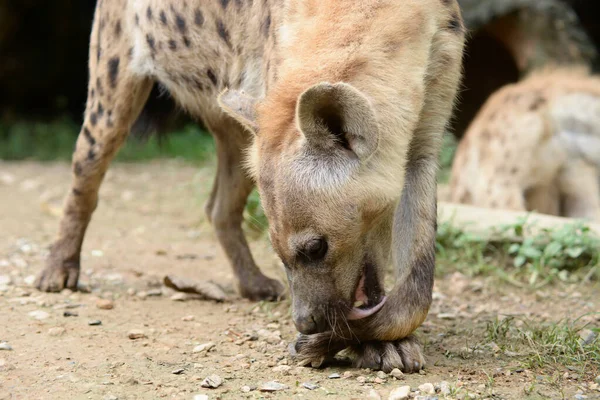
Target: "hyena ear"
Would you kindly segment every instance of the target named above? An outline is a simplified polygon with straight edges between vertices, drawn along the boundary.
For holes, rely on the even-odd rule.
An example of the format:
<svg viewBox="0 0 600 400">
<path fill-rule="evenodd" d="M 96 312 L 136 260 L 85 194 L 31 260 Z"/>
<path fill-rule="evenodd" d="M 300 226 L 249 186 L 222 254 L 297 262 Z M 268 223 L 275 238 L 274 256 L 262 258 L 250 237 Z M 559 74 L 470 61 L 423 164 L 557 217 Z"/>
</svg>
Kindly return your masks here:
<svg viewBox="0 0 600 400">
<path fill-rule="evenodd" d="M 248 95 L 245 92 L 236 90 L 225 89 L 218 97 L 217 101 L 219 105 L 225 112 L 236 120 L 254 134 L 258 134 L 258 126 L 256 120 L 256 113 L 255 109 L 257 102 L 255 98 Z"/>
<path fill-rule="evenodd" d="M 298 101 L 296 115 L 300 131 L 304 134 L 309 145 L 324 150 L 331 150 L 335 146 L 340 146 L 356 155 L 360 161 L 365 161 L 377 150 L 379 139 L 379 130 L 374 110 L 368 99 L 359 90 L 348 84 L 344 83 L 329 84 L 325 82 L 314 85 L 301 94 Z"/>
</svg>

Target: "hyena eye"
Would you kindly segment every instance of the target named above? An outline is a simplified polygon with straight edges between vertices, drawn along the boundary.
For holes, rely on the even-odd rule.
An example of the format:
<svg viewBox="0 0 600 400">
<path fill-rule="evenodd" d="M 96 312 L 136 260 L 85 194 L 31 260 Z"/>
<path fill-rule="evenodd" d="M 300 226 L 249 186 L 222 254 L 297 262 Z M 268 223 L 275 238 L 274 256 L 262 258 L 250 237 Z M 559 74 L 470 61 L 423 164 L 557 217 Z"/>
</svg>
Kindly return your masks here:
<svg viewBox="0 0 600 400">
<path fill-rule="evenodd" d="M 306 261 L 314 262 L 322 260 L 325 256 L 327 252 L 328 248 L 327 242 L 323 237 L 318 239 L 314 239 L 309 241 L 305 244 L 303 249 L 299 252 L 299 256 Z"/>
</svg>

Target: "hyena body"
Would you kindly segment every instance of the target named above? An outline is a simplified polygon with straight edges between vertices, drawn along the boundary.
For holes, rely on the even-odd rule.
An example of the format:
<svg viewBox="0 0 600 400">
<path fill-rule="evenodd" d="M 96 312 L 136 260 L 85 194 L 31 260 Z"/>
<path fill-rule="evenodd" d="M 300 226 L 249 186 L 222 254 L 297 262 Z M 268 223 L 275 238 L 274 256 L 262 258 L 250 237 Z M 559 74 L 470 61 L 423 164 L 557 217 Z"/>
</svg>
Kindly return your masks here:
<svg viewBox="0 0 600 400">
<path fill-rule="evenodd" d="M 600 221 L 600 78 L 591 76 L 582 68 L 540 70 L 519 83 L 502 88 L 487 101 L 469 128 L 458 148 L 452 170 L 451 185 L 451 201 L 484 207 L 510 209 L 520 211 L 536 211 L 547 214 Z"/>
<path fill-rule="evenodd" d="M 456 0 L 264 0 L 260 1 L 140 0 L 99 0 L 90 45 L 90 83 L 85 119 L 73 158 L 73 185 L 68 195 L 58 237 L 38 282 L 39 289 L 51 291 L 76 287 L 83 236 L 97 202 L 98 189 L 108 165 L 142 109 L 153 84 L 159 81 L 190 114 L 200 117 L 217 140 L 218 171 L 206 211 L 236 275 L 241 295 L 253 299 L 273 299 L 282 295 L 282 284 L 263 275 L 254 262 L 241 229 L 243 207 L 255 181 L 270 224 L 271 241 L 285 264 L 292 294 L 294 322 L 303 335 L 296 346 L 300 359 L 315 364 L 349 345 L 358 353 L 357 365 L 388 370 L 397 367 L 411 372 L 424 366 L 419 346 L 410 334 L 424 321 L 430 304 L 433 280 L 436 208 L 435 180 L 441 136 L 450 116 L 460 76 L 464 30 Z M 390 262 L 398 274 L 396 286 L 384 297 L 383 277 Z M 247 163 L 252 178 L 244 172 Z M 247 162 L 243 152 L 250 149 Z"/>
</svg>

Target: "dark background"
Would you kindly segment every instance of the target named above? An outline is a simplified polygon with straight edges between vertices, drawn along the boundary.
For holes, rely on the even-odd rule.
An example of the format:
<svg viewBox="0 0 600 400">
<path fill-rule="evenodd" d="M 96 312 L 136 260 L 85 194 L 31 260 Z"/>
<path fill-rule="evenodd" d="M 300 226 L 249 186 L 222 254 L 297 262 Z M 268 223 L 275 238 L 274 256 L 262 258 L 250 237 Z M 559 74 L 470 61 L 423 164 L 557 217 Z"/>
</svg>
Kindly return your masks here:
<svg viewBox="0 0 600 400">
<path fill-rule="evenodd" d="M 66 117 L 76 125 L 80 123 L 86 98 L 88 45 L 95 0 L 0 0 L 0 123 L 7 127 L 19 121 L 47 121 Z M 590 45 L 600 48 L 600 0 L 562 0 L 562 5 L 574 9 L 575 20 L 568 18 L 566 11 L 553 5 L 546 7 L 542 0 L 461 0 L 466 22 L 471 32 L 465 60 L 466 74 L 462 99 L 455 125 L 456 133 L 459 137 L 481 104 L 491 92 L 506 83 L 516 81 L 525 71 L 516 64 L 513 51 L 502 42 L 502 35 L 508 35 L 505 31 L 498 33 L 498 21 L 521 21 L 529 26 L 531 18 L 542 18 L 541 28 L 534 32 L 529 31 L 527 35 L 537 35 L 550 42 L 549 47 L 556 51 L 549 58 L 563 57 L 565 40 L 583 49 L 584 59 L 594 64 L 598 71 L 598 57 L 589 50 Z M 567 19 L 567 39 L 556 38 L 556 20 Z M 170 112 L 169 103 L 157 103 L 154 97 L 151 104 L 155 111 Z M 0 134 L 6 136 L 10 130 L 3 130 Z M 179 117 L 179 122 L 185 122 L 185 117 Z"/>
</svg>

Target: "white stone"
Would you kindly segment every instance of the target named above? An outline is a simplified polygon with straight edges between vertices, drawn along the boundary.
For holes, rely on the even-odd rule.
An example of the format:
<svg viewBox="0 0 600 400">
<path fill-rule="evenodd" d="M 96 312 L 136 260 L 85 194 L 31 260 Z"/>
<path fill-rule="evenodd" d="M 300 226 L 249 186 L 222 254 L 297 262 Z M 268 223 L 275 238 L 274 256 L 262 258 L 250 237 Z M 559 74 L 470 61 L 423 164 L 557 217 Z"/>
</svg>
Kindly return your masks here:
<svg viewBox="0 0 600 400">
<path fill-rule="evenodd" d="M 193 353 L 197 353 L 206 352 L 210 351 L 215 345 L 213 342 L 209 342 L 207 343 L 201 344 L 195 347 L 194 346 Z"/>
<path fill-rule="evenodd" d="M 432 383 L 424 383 L 418 387 L 419 391 L 423 394 L 435 394 L 435 389 Z"/>
<path fill-rule="evenodd" d="M 409 398 L 409 395 L 411 390 L 410 386 L 400 386 L 402 387 L 395 388 L 390 394 L 388 399 L 391 400 L 401 400 Z"/>
<path fill-rule="evenodd" d="M 28 315 L 33 318 L 37 320 L 43 320 L 48 318 L 49 316 L 50 315 L 46 312 L 41 310 L 34 310 L 36 311 L 29 312 Z"/>
</svg>

